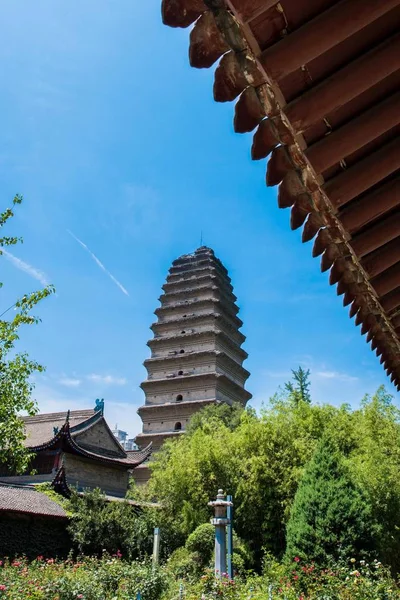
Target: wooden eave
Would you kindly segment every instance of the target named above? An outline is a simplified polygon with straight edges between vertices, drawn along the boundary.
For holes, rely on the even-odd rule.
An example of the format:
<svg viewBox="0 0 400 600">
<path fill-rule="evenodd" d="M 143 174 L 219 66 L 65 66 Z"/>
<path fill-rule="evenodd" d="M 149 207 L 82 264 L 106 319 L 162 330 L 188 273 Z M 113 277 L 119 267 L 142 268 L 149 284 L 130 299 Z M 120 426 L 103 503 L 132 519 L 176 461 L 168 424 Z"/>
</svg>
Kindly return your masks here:
<svg viewBox="0 0 400 600">
<path fill-rule="evenodd" d="M 58 449 L 58 450 L 83 457 L 93 461 L 107 464 L 121 466 L 127 469 L 132 469 L 146 460 L 151 455 L 152 449 L 151 444 L 142 450 L 136 451 L 125 451 L 125 457 L 111 457 L 99 454 L 88 450 L 84 448 L 77 443 L 72 435 L 68 420 L 68 417 L 65 423 L 58 433 L 51 439 L 39 446 L 35 446 L 28 448 L 33 452 L 37 453 L 42 451 Z"/>
<path fill-rule="evenodd" d="M 162 0 L 163 23 L 173 27 L 186 27 L 194 23 L 190 36 L 189 57 L 191 65 L 198 68 L 210 67 L 219 60 L 214 76 L 214 99 L 220 102 L 235 100 L 234 130 L 239 133 L 254 132 L 251 153 L 254 160 L 269 158 L 266 175 L 267 186 L 278 185 L 278 206 L 291 209 L 290 225 L 292 229 L 303 227 L 303 243 L 315 238 L 313 256 L 321 256 L 321 271 L 330 271 L 330 284 L 335 286 L 345 306 L 350 305 L 350 313 L 378 356 L 392 382 L 400 390 L 400 96 L 400 0 L 260 0 Z"/>
</svg>

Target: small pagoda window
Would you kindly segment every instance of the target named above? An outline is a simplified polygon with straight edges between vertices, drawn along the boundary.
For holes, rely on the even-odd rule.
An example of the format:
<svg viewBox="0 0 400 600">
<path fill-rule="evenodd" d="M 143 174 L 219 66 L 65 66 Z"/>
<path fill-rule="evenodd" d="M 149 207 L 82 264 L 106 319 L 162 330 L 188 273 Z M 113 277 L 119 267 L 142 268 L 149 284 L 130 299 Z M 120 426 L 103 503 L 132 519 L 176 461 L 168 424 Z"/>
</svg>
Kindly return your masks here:
<svg viewBox="0 0 400 600">
<path fill-rule="evenodd" d="M 180 394 L 176 396 L 176 401 L 179 402 L 183 400 L 183 396 Z"/>
<path fill-rule="evenodd" d="M 178 371 L 178 375 L 183 375 L 183 371 L 181 370 L 182 371 Z"/>
<path fill-rule="evenodd" d="M 185 353 L 185 351 L 186 350 L 182 349 L 180 351 L 181 354 Z"/>
<path fill-rule="evenodd" d="M 175 425 L 174 430 L 176 431 L 180 431 L 182 430 L 182 426 L 181 422 L 179 422 L 175 423 Z"/>
<path fill-rule="evenodd" d="M 182 329 L 181 334 L 185 334 L 186 332 L 187 331 L 183 330 Z"/>
</svg>

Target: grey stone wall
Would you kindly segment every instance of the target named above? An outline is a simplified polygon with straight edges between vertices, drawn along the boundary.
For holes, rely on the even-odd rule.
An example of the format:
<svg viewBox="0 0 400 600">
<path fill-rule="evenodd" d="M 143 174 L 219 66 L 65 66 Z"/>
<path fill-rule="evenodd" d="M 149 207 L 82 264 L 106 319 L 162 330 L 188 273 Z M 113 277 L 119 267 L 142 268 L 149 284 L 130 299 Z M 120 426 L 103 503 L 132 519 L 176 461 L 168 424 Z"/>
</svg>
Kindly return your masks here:
<svg viewBox="0 0 400 600">
<path fill-rule="evenodd" d="M 64 456 L 64 462 L 66 470 L 67 484 L 75 486 L 81 491 L 87 488 L 92 489 L 98 487 L 106 494 L 115 496 L 124 497 L 128 488 L 129 475 L 127 471 L 120 468 L 99 463 L 95 463 L 80 457 L 69 454 Z"/>
</svg>

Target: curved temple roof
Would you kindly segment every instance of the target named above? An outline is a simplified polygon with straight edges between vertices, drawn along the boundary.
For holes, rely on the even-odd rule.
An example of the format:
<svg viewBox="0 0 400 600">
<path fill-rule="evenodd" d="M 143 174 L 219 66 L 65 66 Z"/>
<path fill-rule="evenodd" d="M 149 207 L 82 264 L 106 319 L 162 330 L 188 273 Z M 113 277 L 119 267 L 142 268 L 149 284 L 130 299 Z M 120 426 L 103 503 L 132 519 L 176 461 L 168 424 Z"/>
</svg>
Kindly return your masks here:
<svg viewBox="0 0 400 600">
<path fill-rule="evenodd" d="M 173 27 L 186 27 L 194 23 L 190 36 L 189 56 L 191 65 L 198 68 L 209 67 L 220 59 L 214 78 L 214 99 L 220 102 L 238 99 L 235 106 L 234 127 L 238 134 L 255 130 L 251 152 L 254 160 L 269 157 L 266 178 L 267 186 L 279 185 L 278 202 L 280 208 L 291 208 L 290 225 L 292 229 L 303 227 L 303 243 L 315 238 L 313 256 L 321 256 L 321 271 L 330 270 L 330 284 L 335 286 L 345 306 L 350 305 L 350 315 L 361 328 L 391 379 L 400 391 L 400 189 L 399 178 L 400 156 L 400 33 L 400 0 L 247 0 L 162 0 L 163 22 Z"/>
<path fill-rule="evenodd" d="M 20 513 L 38 516 L 49 517 L 67 520 L 67 515 L 62 507 L 56 502 L 52 500 L 47 496 L 31 487 L 14 485 L 4 483 L 0 482 L 0 512 L 13 513 Z"/>
<path fill-rule="evenodd" d="M 42 441 L 36 445 L 29 445 L 30 450 L 37 452 L 43 450 L 59 448 L 84 457 L 97 461 L 105 463 L 124 466 L 127 468 L 133 468 L 139 465 L 150 457 L 152 449 L 151 444 L 142 450 L 124 451 L 121 446 L 121 456 L 117 457 L 113 457 L 93 452 L 82 447 L 78 443 L 74 438 L 74 433 L 81 432 L 91 426 L 104 416 L 99 412 L 90 411 L 92 414 L 84 420 L 80 420 L 75 426 L 70 426 L 70 413 L 64 414 L 64 421 L 62 427 L 52 437 Z M 52 415 L 43 415 L 43 417 L 48 416 Z"/>
</svg>

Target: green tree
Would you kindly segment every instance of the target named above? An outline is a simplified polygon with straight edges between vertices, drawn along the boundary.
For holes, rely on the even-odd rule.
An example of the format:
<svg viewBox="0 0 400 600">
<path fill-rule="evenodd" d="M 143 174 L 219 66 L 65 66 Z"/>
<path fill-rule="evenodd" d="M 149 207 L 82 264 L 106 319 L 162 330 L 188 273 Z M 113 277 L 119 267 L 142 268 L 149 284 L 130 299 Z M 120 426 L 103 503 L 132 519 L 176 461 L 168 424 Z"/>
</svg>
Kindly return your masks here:
<svg viewBox="0 0 400 600">
<path fill-rule="evenodd" d="M 217 418 L 206 419 L 203 412 L 196 416 L 198 425 L 179 439 L 167 442 L 151 463 L 152 475 L 148 489 L 149 499 L 156 499 L 162 503 L 165 513 L 177 522 L 183 541 L 196 527 L 209 520 L 210 514 L 207 504 L 220 487 L 234 496 L 235 512 L 235 531 L 254 554 L 257 564 L 261 561 L 263 546 L 277 557 L 285 550 L 285 527 L 292 501 L 305 463 L 311 457 L 316 444 L 326 425 L 338 410 L 328 406 L 320 407 L 301 402 L 297 407 L 290 401 L 278 401 L 258 416 L 252 411 L 243 411 L 238 425 L 234 429 Z"/>
<path fill-rule="evenodd" d="M 87 492 L 83 495 L 74 492 L 70 498 L 68 509 L 73 514 L 68 528 L 73 542 L 77 550 L 83 553 L 100 555 L 104 549 L 113 555 L 119 550 L 123 555 L 136 558 L 145 555 L 151 551 L 153 535 L 153 528 L 152 515 L 144 514 L 135 507 L 126 502 L 107 502 L 104 495 L 99 489 Z"/>
<path fill-rule="evenodd" d="M 354 425 L 352 434 L 353 440 L 353 449 L 350 455 L 350 460 L 349 464 L 354 477 L 366 492 L 373 507 L 375 518 L 380 525 L 380 534 L 378 539 L 380 560 L 391 567 L 396 576 L 400 571 L 400 528 L 399 524 L 400 506 L 400 411 L 393 403 L 393 398 L 382 386 L 372 397 L 366 396 L 362 402 L 360 410 L 355 413 Z"/>
<path fill-rule="evenodd" d="M 310 387 L 310 370 L 304 370 L 300 365 L 299 368 L 295 370 L 292 370 L 292 381 L 285 383 L 285 390 L 289 393 L 289 397 L 293 403 L 297 404 L 301 401 L 311 403 L 311 397 L 309 389 Z"/>
<path fill-rule="evenodd" d="M 400 428 L 398 414 L 384 390 L 380 390 L 373 398 L 366 398 L 358 410 L 353 410 L 347 405 L 339 406 L 311 404 L 307 402 L 294 403 L 290 397 L 275 397 L 258 415 L 248 409 L 241 412 L 239 423 L 233 427 L 210 411 L 196 415 L 196 425 L 177 440 L 166 443 L 151 463 L 152 477 L 145 496 L 149 500 L 158 500 L 163 506 L 162 514 L 169 524 L 176 527 L 175 547 L 182 546 L 190 533 L 198 526 L 208 521 L 210 514 L 206 503 L 214 497 L 220 486 L 234 497 L 234 528 L 249 549 L 255 561 L 253 565 L 259 569 L 264 551 L 279 559 L 284 554 L 286 546 L 286 529 L 294 499 L 305 469 L 322 438 L 327 435 L 334 441 L 353 480 L 372 507 L 375 520 L 379 525 L 378 545 L 380 561 L 393 565 L 400 562 L 400 531 L 398 527 L 398 515 L 400 511 Z"/>
<path fill-rule="evenodd" d="M 372 507 L 366 495 L 353 479 L 343 457 L 332 440 L 325 436 L 320 442 L 313 457 L 306 467 L 293 503 L 287 528 L 287 539 L 286 558 L 291 562 L 296 556 L 307 561 L 312 561 L 321 566 L 327 566 L 342 559 L 362 559 L 372 554 L 376 548 L 377 525 L 374 519 Z"/>
<path fill-rule="evenodd" d="M 232 431 L 239 426 L 242 415 L 246 409 L 241 404 L 237 403 L 230 405 L 224 402 L 221 402 L 217 404 L 211 404 L 193 415 L 187 428 L 188 434 L 193 433 L 196 429 L 201 428 L 206 424 L 209 428 L 213 423 L 217 426 L 222 423 L 228 427 Z"/>
<path fill-rule="evenodd" d="M 51 294 L 55 290 L 51 285 L 41 290 L 25 295 L 12 306 L 15 310 L 14 317 L 10 320 L 1 319 L 10 309 L 5 310 L 0 317 L 0 463 L 7 466 L 11 470 L 18 473 L 28 469 L 30 454 L 24 446 L 24 427 L 19 415 L 23 412 L 29 415 L 34 415 L 37 411 L 37 404 L 32 398 L 33 384 L 30 378 L 34 372 L 41 372 L 45 369 L 39 363 L 30 359 L 26 353 L 15 354 L 15 345 L 19 338 L 19 333 L 21 325 L 29 325 L 38 323 L 39 319 L 31 314 L 32 309 L 43 299 Z M 1 248 L 14 245 L 23 240 L 16 237 L 0 236 L 0 255 L 3 254 Z M 4 227 L 14 214 L 13 208 L 9 208 L 0 214 L 0 229 Z M 16 196 L 13 201 L 13 207 L 21 203 L 22 197 Z"/>
</svg>

